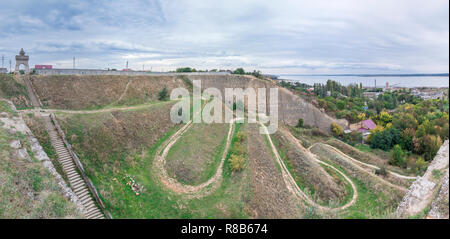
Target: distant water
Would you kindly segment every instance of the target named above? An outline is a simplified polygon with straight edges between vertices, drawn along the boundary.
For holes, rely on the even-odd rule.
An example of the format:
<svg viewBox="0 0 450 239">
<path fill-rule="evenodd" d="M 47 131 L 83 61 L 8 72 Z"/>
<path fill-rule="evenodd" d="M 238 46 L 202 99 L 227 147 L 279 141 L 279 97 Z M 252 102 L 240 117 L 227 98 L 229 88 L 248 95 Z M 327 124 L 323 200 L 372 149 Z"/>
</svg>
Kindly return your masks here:
<svg viewBox="0 0 450 239">
<path fill-rule="evenodd" d="M 390 87 L 410 87 L 408 88 L 417 87 L 449 87 L 449 76 L 366 76 L 343 76 L 309 75 L 280 75 L 278 79 L 284 79 L 294 81 L 296 81 L 307 84 L 312 85 L 315 83 L 321 83 L 325 84 L 328 79 L 333 80 L 339 82 L 344 85 L 348 85 L 354 83 L 358 84 L 361 83 L 365 86 L 371 87 L 375 86 L 375 79 L 377 87 L 385 87 L 387 81 Z"/>
</svg>

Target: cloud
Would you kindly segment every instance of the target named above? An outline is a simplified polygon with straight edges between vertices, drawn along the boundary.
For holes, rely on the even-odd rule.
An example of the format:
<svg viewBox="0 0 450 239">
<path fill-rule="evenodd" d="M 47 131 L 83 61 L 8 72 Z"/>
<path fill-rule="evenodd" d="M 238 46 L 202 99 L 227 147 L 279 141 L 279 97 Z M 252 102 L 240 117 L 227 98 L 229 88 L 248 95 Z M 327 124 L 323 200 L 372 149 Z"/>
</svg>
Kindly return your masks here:
<svg viewBox="0 0 450 239">
<path fill-rule="evenodd" d="M 380 73 L 449 72 L 449 1 L 433 0 L 426 1 L 416 0 L 377 1 L 369 0 L 315 1 L 311 0 L 257 1 L 242 1 L 234 0 L 213 2 L 204 0 L 142 1 L 116 1 L 98 0 L 92 1 L 18 0 L 5 2 L 0 9 L 0 53 L 13 58 L 22 46 L 30 55 L 31 64 L 46 63 L 61 67 L 72 67 L 72 57 L 77 57 L 77 66 L 88 68 L 122 68 L 127 60 L 132 68 L 141 69 L 142 65 L 167 70 L 182 66 L 190 66 L 202 69 L 244 67 L 248 70 L 258 69 L 268 73 Z"/>
</svg>

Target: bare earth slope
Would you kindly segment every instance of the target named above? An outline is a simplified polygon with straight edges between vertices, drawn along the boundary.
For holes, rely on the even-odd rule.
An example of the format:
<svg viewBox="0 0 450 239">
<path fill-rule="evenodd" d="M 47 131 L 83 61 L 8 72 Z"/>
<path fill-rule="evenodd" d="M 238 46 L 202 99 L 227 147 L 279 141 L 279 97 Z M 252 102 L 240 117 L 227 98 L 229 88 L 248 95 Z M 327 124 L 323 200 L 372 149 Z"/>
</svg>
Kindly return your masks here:
<svg viewBox="0 0 450 239">
<path fill-rule="evenodd" d="M 300 216 L 299 207 L 299 202 L 287 188 L 281 174 L 280 170 L 275 163 L 273 154 L 268 146 L 268 144 L 265 140 L 265 135 L 259 134 L 259 127 L 255 124 L 249 124 L 249 138 L 251 138 L 248 143 L 249 161 L 249 165 L 251 173 L 250 181 L 251 187 L 251 195 L 249 204 L 252 212 L 252 217 L 257 218 L 297 218 Z"/>
<path fill-rule="evenodd" d="M 146 102 L 158 100 L 158 94 L 164 87 L 168 88 L 169 92 L 174 88 L 187 86 L 181 77 L 169 76 L 97 76 L 63 75 L 61 76 L 32 76 L 31 79 L 33 86 L 44 107 L 62 109 L 89 109 L 98 108 L 113 104 L 116 105 L 124 105 L 141 104 Z"/>
</svg>

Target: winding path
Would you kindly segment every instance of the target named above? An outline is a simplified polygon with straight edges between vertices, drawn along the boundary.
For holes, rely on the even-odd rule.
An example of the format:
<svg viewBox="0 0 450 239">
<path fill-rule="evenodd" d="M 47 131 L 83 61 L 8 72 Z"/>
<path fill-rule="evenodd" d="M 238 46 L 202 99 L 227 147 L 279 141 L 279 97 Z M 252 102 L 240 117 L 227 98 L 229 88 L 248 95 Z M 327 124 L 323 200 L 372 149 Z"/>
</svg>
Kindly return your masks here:
<svg viewBox="0 0 450 239">
<path fill-rule="evenodd" d="M 199 198 L 203 197 L 211 193 L 220 183 L 222 179 L 223 165 L 230 147 L 234 126 L 233 128 L 234 122 L 239 119 L 233 119 L 229 124 L 229 129 L 227 137 L 226 145 L 223 151 L 221 160 L 217 170 L 215 174 L 209 179 L 205 182 L 195 186 L 183 184 L 179 182 L 175 179 L 170 177 L 167 172 L 165 168 L 166 160 L 167 155 L 171 148 L 177 141 L 192 125 L 192 120 L 190 121 L 173 135 L 171 136 L 165 144 L 157 150 L 155 158 L 154 172 L 158 174 L 161 182 L 169 189 L 179 194 L 187 194 L 193 196 L 191 197 Z M 203 189 L 207 189 L 205 191 L 201 192 Z"/>
<path fill-rule="evenodd" d="M 348 159 L 352 157 L 350 157 L 341 152 L 344 156 L 344 160 L 345 160 L 359 170 L 360 170 L 366 173 L 375 178 L 386 185 L 397 189 L 401 191 L 406 192 L 407 190 L 407 188 L 400 186 L 394 184 L 376 175 L 372 172 L 360 166 L 359 164 L 355 163 L 355 161 L 359 161 L 355 159 L 352 160 Z M 319 145 L 322 145 L 326 147 L 333 147 L 326 144 L 321 143 L 317 143 L 312 146 Z M 307 148 L 310 149 L 313 147 L 311 146 L 311 147 Z M 337 150 L 336 152 L 340 150 L 335 149 L 333 150 Z"/>
<path fill-rule="evenodd" d="M 353 190 L 353 195 L 351 200 L 344 205 L 339 207 L 333 208 L 325 207 L 315 202 L 306 194 L 301 190 L 290 173 L 280 156 L 269 134 L 266 126 L 259 121 L 260 126 L 263 127 L 264 131 L 266 132 L 266 136 L 269 141 L 272 151 L 274 154 L 278 163 L 281 167 L 282 171 L 282 175 L 288 189 L 295 195 L 299 197 L 305 201 L 309 204 L 323 211 L 334 211 L 343 210 L 349 207 L 355 203 L 358 196 L 357 188 L 350 178 L 340 171 L 333 166 L 318 159 L 313 155 L 311 154 L 316 161 L 321 164 L 331 168 L 336 171 L 345 178 L 345 180 L 349 182 Z M 294 143 L 298 146 L 302 147 L 295 137 L 293 137 L 288 131 L 284 131 Z"/>
<path fill-rule="evenodd" d="M 379 170 L 380 168 L 374 165 L 362 162 L 351 157 L 341 151 L 333 146 L 327 144 L 321 143 L 320 144 L 330 148 L 334 150 L 335 152 L 348 159 L 352 161 L 360 164 L 364 166 L 369 167 L 374 169 Z M 388 170 L 387 170 L 389 173 L 396 177 L 404 179 L 410 179 L 414 180 L 418 178 L 415 176 L 408 176 L 402 175 L 392 171 Z M 312 145 L 307 149 L 309 150 L 314 146 L 320 143 L 316 143 Z"/>
</svg>

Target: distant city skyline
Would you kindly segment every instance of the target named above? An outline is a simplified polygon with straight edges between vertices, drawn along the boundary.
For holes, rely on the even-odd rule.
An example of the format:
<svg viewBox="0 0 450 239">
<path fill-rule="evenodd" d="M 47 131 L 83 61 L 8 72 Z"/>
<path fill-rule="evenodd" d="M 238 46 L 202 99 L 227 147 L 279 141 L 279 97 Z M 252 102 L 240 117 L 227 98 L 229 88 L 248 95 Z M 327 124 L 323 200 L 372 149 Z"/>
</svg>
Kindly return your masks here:
<svg viewBox="0 0 450 239">
<path fill-rule="evenodd" d="M 130 68 L 137 70 L 167 71 L 186 66 L 202 69 L 234 69 L 241 66 L 248 71 L 258 70 L 270 74 L 388 74 L 449 73 L 449 2 L 440 0 L 418 1 L 399 0 L 395 1 L 358 1 L 354 0 L 332 1 L 222 1 L 218 2 L 204 1 L 141 1 L 113 2 L 102 0 L 93 2 L 45 0 L 41 1 L 19 0 L 3 2 L 0 11 L 0 55 L 5 55 L 4 65 L 9 69 L 9 60 L 13 60 L 22 47 L 30 57 L 30 67 L 37 65 L 52 65 L 56 68 L 72 68 L 74 56 L 77 68 L 109 68 L 124 69 L 128 60 Z"/>
</svg>

